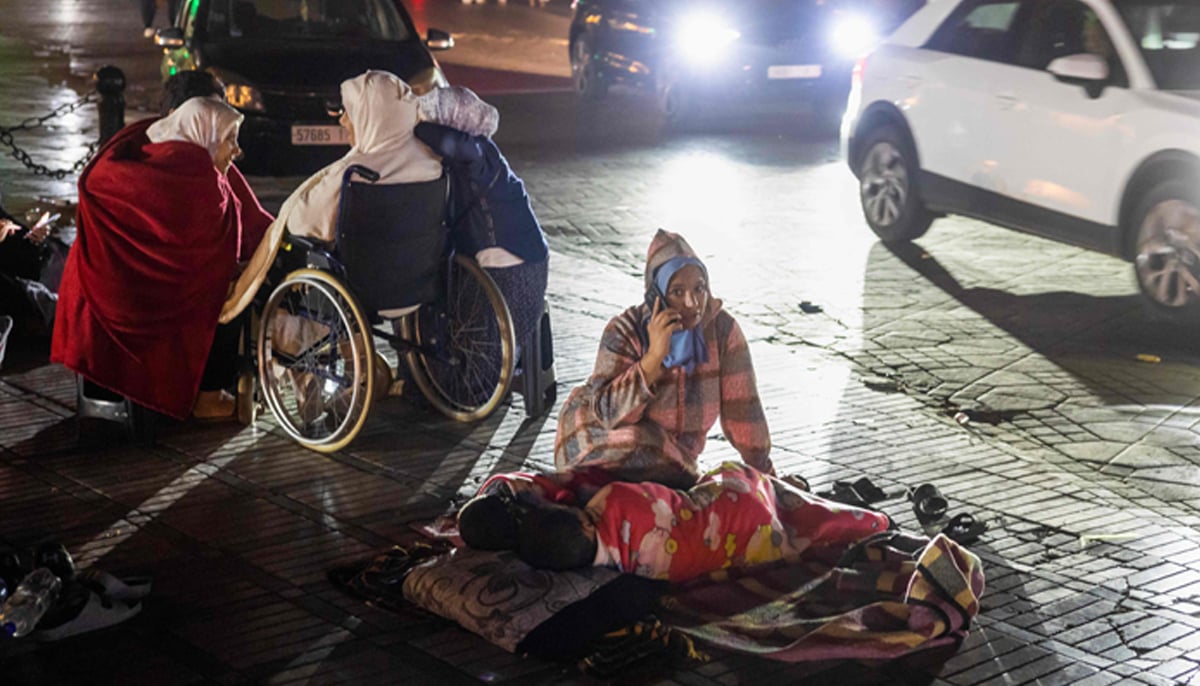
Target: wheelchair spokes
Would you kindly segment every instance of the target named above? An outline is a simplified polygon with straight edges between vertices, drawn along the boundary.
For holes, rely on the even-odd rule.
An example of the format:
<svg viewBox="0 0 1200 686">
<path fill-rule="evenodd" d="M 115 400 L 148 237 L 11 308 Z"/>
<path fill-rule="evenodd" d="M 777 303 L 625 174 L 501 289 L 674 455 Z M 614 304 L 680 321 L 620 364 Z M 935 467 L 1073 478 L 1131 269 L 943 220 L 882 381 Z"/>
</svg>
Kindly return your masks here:
<svg viewBox="0 0 1200 686">
<path fill-rule="evenodd" d="M 512 378 L 515 355 L 515 342 L 511 318 L 500 292 L 486 272 L 472 260 L 458 254 L 450 264 L 447 293 L 439 302 L 425 306 L 401 321 L 402 335 L 415 344 L 405 357 L 415 380 L 425 396 L 444 414 L 461 421 L 472 421 L 489 415 L 506 396 Z"/>
<path fill-rule="evenodd" d="M 291 274 L 275 289 L 263 310 L 259 348 L 260 378 L 266 400 L 285 431 L 299 442 L 315 450 L 330 451 L 340 448 L 359 431 L 369 408 L 372 385 L 371 363 L 374 353 L 369 326 L 353 298 L 337 280 L 324 272 L 301 270 Z"/>
</svg>

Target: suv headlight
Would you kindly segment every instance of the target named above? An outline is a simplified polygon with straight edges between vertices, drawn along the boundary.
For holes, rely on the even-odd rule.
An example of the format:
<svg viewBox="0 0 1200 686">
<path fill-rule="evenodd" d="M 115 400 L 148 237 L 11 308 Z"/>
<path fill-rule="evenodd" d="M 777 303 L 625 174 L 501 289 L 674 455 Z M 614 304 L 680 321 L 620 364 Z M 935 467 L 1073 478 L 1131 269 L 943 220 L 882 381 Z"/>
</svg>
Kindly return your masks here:
<svg viewBox="0 0 1200 686">
<path fill-rule="evenodd" d="M 859 57 L 871 51 L 880 41 L 881 37 L 872 20 L 866 16 L 852 13 L 839 14 L 834 20 L 830 38 L 834 51 L 846 57 Z"/>
<path fill-rule="evenodd" d="M 225 88 L 226 101 L 232 106 L 241 110 L 261 112 L 265 109 L 261 93 L 255 88 L 247 84 L 234 82 L 227 82 Z"/>
<path fill-rule="evenodd" d="M 740 33 L 730 27 L 730 23 L 718 15 L 701 12 L 685 16 L 679 24 L 675 41 L 676 47 L 680 54 L 691 62 L 712 62 L 720 58 L 732 43 L 740 38 Z"/>
</svg>

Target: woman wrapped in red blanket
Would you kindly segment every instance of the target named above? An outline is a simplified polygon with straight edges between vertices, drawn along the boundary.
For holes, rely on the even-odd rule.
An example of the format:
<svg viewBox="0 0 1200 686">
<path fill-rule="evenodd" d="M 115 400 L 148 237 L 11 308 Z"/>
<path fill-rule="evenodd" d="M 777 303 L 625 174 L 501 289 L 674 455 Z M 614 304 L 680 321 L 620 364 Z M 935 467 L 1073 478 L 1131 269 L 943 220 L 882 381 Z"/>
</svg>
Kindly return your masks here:
<svg viewBox="0 0 1200 686">
<path fill-rule="evenodd" d="M 213 98 L 191 98 L 161 120 L 135 123 L 122 130 L 98 152 L 79 179 L 78 236 L 64 271 L 50 357 L 94 383 L 121 394 L 138 404 L 173 417 L 186 419 L 196 403 L 223 300 L 236 273 L 239 246 L 244 234 L 260 235 L 270 219 L 244 187 L 234 187 L 226 173 L 240 152 L 236 140 L 243 115 Z"/>
<path fill-rule="evenodd" d="M 728 567 L 745 567 L 781 559 L 835 560 L 850 546 L 891 526 L 887 515 L 823 499 L 745 465 L 727 462 L 703 475 L 696 485 L 684 492 L 651 482 L 612 482 L 602 487 L 581 504 L 573 499 L 573 493 L 588 494 L 595 474 L 569 477 L 518 474 L 493 477 L 459 513 L 459 532 L 468 546 L 479 549 L 515 550 L 532 567 L 560 570 L 592 565 L 608 566 L 643 576 L 680 582 Z"/>
</svg>

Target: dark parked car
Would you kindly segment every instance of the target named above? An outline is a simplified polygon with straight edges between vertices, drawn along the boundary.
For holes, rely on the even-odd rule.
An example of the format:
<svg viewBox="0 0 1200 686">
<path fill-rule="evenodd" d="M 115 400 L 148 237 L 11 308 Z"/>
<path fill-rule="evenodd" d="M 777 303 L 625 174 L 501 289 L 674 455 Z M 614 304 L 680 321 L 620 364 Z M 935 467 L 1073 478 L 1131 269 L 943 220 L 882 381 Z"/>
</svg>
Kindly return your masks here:
<svg viewBox="0 0 1200 686">
<path fill-rule="evenodd" d="M 161 67 L 164 80 L 179 70 L 202 69 L 217 75 L 226 85 L 227 100 L 246 116 L 239 139 L 247 158 L 239 165 L 251 173 L 297 174 L 310 172 L 346 153 L 348 143 L 337 122 L 341 82 L 372 68 L 396 73 L 420 94 L 446 81 L 430 50 L 449 49 L 454 41 L 448 33 L 430 28 L 424 41 L 418 35 L 409 14 L 399 0 L 189 0 L 183 3 L 173 27 L 159 30 L 155 42 L 164 48 Z"/>
<path fill-rule="evenodd" d="M 652 89 L 667 120 L 679 120 L 702 108 L 707 111 L 724 103 L 740 109 L 749 104 L 807 102 L 828 130 L 834 130 L 846 105 L 854 62 L 925 2 L 919 0 L 576 0 L 569 36 L 569 53 L 576 90 L 585 99 L 601 99 L 613 83 L 626 83 Z"/>
</svg>

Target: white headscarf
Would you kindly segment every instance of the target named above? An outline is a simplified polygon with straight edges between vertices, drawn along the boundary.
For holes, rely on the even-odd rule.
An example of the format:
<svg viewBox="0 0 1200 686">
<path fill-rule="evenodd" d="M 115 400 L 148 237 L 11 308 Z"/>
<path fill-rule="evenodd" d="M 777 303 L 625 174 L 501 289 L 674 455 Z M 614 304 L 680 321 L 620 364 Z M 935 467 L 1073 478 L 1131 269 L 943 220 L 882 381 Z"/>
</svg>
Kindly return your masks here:
<svg viewBox="0 0 1200 686">
<path fill-rule="evenodd" d="M 453 128 L 475 136 L 492 137 L 498 129 L 499 114 L 496 108 L 480 99 L 478 95 L 469 89 L 461 86 L 450 86 L 431 90 L 418 98 L 421 119 Z"/>
<path fill-rule="evenodd" d="M 341 84 L 342 103 L 354 129 L 355 144 L 345 156 L 310 177 L 291 195 L 295 200 L 290 216 L 286 217 L 288 230 L 293 234 L 312 237 L 328 242 L 334 239 L 336 213 L 344 170 L 352 165 L 363 165 L 381 174 L 380 184 L 422 182 L 438 178 L 443 173 L 439 158 L 413 136 L 413 130 L 418 120 L 417 98 L 405 82 L 389 72 L 370 70 Z M 286 218 L 282 208 L 279 217 Z"/>
<path fill-rule="evenodd" d="M 314 174 L 301 184 L 284 203 L 226 302 L 220 319 L 223 323 L 232 320 L 253 298 L 274 258 L 285 227 L 290 233 L 330 242 L 335 239 L 336 217 L 344 170 L 357 163 L 380 173 L 379 184 L 413 183 L 434 180 L 443 174 L 440 159 L 412 135 L 418 119 L 417 98 L 406 83 L 392 73 L 372 70 L 341 83 L 342 103 L 355 131 L 355 144 L 345 156 Z"/>
<path fill-rule="evenodd" d="M 238 128 L 245 117 L 228 105 L 213 99 L 196 97 L 188 99 L 170 114 L 149 126 L 145 132 L 152 143 L 175 141 L 191 143 L 204 147 L 215 160 L 219 145 L 230 133 Z"/>
</svg>

